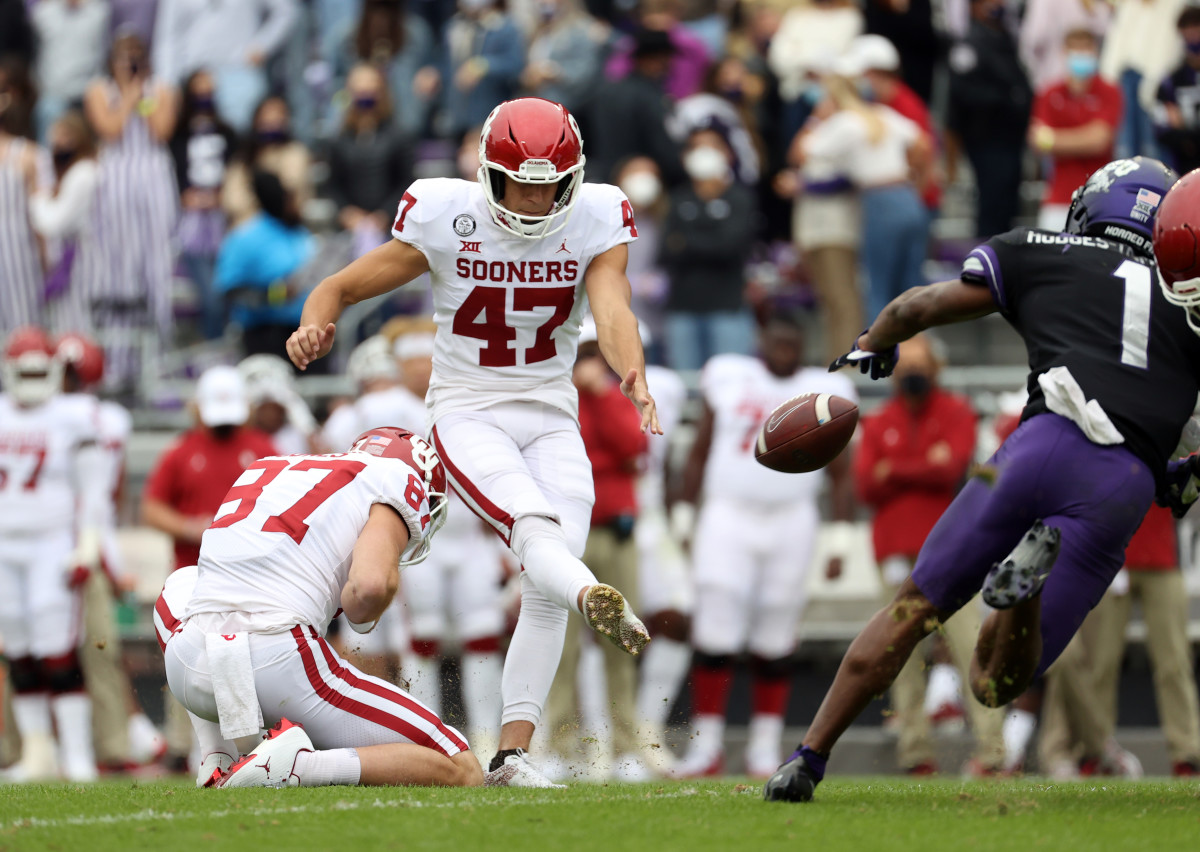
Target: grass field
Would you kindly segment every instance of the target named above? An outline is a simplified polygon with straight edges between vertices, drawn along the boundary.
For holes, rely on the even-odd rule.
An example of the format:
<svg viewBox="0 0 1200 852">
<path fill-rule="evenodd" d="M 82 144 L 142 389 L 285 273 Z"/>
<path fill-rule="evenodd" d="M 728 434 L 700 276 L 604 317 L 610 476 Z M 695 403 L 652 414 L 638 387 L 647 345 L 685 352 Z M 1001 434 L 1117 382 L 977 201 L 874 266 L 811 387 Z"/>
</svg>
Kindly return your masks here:
<svg viewBox="0 0 1200 852">
<path fill-rule="evenodd" d="M 1193 782 L 971 782 L 885 778 L 839 778 L 822 785 L 814 802 L 807 805 L 767 804 L 761 800 L 760 785 L 736 780 L 611 786 L 579 785 L 563 791 L 378 789 L 343 788 L 205 791 L 181 781 L 105 783 L 89 787 L 42 785 L 0 787 L 0 852 L 12 850 L 163 850 L 224 849 L 260 852 L 315 849 L 348 852 L 363 850 L 687 850 L 929 850 L 1200 850 L 1200 784 Z"/>
</svg>

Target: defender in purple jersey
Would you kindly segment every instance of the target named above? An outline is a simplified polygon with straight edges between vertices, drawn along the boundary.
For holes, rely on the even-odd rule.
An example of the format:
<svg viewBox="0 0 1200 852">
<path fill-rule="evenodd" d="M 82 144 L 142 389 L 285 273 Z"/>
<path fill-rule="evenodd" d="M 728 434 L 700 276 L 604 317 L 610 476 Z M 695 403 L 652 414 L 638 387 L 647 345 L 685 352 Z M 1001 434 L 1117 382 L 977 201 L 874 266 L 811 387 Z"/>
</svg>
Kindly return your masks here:
<svg viewBox="0 0 1200 852">
<path fill-rule="evenodd" d="M 972 662 L 971 687 L 979 701 L 994 708 L 1012 700 L 1058 656 L 1122 565 L 1124 549 L 1157 493 L 1165 501 L 1171 491 L 1166 469 L 1200 391 L 1200 339 L 1189 331 L 1184 313 L 1172 308 L 1156 285 L 1151 235 L 1156 209 L 1177 176 L 1159 161 L 1141 157 L 1108 163 L 1076 191 L 1064 233 L 1022 228 L 994 237 L 968 254 L 958 280 L 911 289 L 890 303 L 833 369 L 856 365 L 876 379 L 889 375 L 896 361 L 896 344 L 929 327 L 978 318 L 999 311 L 1025 340 L 1029 361 L 1028 400 L 1020 425 L 980 473 L 969 481 L 929 535 L 910 578 L 853 642 L 801 746 L 765 785 L 764 798 L 775 801 L 808 801 L 821 778 L 832 747 L 874 696 L 885 692 L 920 640 L 979 592 L 997 610 L 984 623 Z"/>
</svg>

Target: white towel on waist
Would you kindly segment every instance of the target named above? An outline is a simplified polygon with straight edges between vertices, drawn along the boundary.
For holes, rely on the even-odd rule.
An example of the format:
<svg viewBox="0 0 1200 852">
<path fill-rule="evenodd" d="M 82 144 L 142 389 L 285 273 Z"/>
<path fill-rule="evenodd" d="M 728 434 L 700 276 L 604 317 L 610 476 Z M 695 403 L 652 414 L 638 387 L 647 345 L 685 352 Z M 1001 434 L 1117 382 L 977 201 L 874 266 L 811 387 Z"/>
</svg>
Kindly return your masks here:
<svg viewBox="0 0 1200 852">
<path fill-rule="evenodd" d="M 257 697 L 247 633 L 206 633 L 205 641 L 222 737 L 230 740 L 258 733 L 264 726 L 263 714 Z"/>
<path fill-rule="evenodd" d="M 1082 389 L 1066 367 L 1059 366 L 1050 369 L 1038 377 L 1038 382 L 1044 394 L 1047 406 L 1050 411 L 1074 422 L 1085 434 L 1090 441 L 1099 445 L 1114 445 L 1124 443 L 1124 438 L 1096 400 L 1087 400 Z"/>
</svg>

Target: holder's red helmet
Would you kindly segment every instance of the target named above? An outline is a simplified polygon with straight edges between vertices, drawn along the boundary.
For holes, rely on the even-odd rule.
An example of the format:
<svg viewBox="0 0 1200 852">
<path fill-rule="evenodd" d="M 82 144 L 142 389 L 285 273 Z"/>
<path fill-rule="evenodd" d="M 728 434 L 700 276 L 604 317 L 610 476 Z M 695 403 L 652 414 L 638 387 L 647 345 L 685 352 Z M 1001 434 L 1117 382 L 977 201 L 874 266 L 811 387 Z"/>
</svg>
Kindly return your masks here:
<svg viewBox="0 0 1200 852">
<path fill-rule="evenodd" d="M 534 239 L 554 234 L 565 227 L 577 199 L 585 162 L 578 125 L 567 109 L 561 105 L 541 98 L 522 98 L 502 103 L 493 110 L 484 124 L 480 138 L 478 179 L 482 185 L 489 210 L 500 226 L 519 236 Z M 546 216 L 517 215 L 503 207 L 504 174 L 521 183 L 557 183 L 553 206 Z"/>
<path fill-rule="evenodd" d="M 430 522 L 422 542 L 408 558 L 401 561 L 401 567 L 419 563 L 428 555 L 430 539 L 444 523 L 447 509 L 447 477 L 445 468 L 433 447 L 421 437 L 408 430 L 398 427 L 377 427 L 361 433 L 351 445 L 351 451 L 362 451 L 378 457 L 400 459 L 423 475 L 423 480 L 430 507 Z"/>
</svg>

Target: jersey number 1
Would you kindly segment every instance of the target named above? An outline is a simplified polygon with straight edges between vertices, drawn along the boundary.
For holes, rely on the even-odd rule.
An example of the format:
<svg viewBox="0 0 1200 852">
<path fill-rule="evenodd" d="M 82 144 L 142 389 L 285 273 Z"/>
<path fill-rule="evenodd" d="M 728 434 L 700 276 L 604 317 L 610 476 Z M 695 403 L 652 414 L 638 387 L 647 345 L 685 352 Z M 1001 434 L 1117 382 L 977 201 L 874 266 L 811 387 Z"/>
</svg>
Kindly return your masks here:
<svg viewBox="0 0 1200 852">
<path fill-rule="evenodd" d="M 1124 280 L 1123 316 L 1121 341 L 1122 345 L 1121 363 L 1140 369 L 1148 369 L 1148 352 L 1152 287 L 1151 271 L 1149 267 L 1126 259 L 1112 275 Z"/>
</svg>

